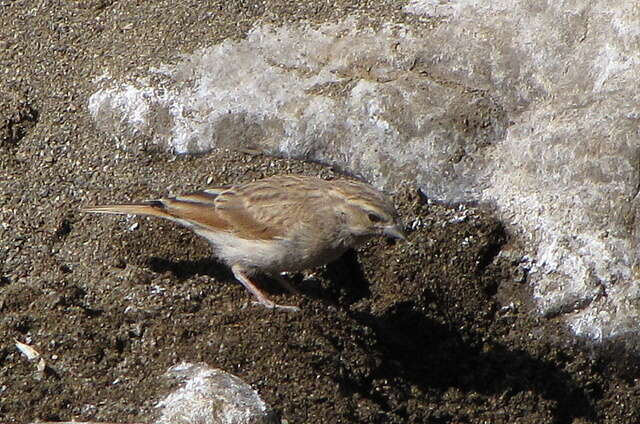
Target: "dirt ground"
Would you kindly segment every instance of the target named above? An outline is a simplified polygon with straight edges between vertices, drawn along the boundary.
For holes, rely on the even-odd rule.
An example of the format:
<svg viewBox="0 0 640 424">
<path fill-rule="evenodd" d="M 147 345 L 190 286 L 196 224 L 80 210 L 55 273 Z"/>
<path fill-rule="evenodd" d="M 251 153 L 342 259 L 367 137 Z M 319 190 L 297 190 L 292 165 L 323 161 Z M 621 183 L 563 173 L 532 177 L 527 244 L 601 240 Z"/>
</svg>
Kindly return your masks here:
<svg viewBox="0 0 640 424">
<path fill-rule="evenodd" d="M 225 151 L 197 157 L 178 157 L 144 149 L 120 150 L 93 127 L 86 108 L 88 96 L 95 90 L 92 80 L 108 69 L 111 75 L 134 75 L 148 66 L 175 61 L 179 55 L 230 37 L 240 37 L 257 22 L 330 21 L 348 14 L 358 14 L 371 24 L 405 20 L 396 1 L 266 2 L 228 1 L 12 1 L 0 0 L 0 403 L 0 423 L 23 423 L 38 419 L 116 422 L 151 422 L 155 403 L 168 392 L 162 376 L 169 367 L 181 361 L 200 361 L 236 374 L 254 387 L 287 423 L 640 423 L 640 390 L 637 358 L 614 342 L 596 347 L 572 338 L 556 318 L 540 318 L 532 310 L 521 251 L 489 210 L 431 204 L 409 185 L 394 195 L 407 227 L 411 244 L 376 240 L 312 274 L 290 276 L 304 294 L 295 297 L 269 288 L 276 300 L 301 306 L 300 313 L 273 312 L 251 305 L 249 296 L 225 267 L 210 259 L 207 243 L 170 223 L 149 219 L 83 215 L 78 208 L 89 204 L 147 198 L 288 172 L 333 176 L 335 171 L 318 165 Z M 15 340 L 34 346 L 49 365 L 43 374 L 15 349 Z"/>
</svg>

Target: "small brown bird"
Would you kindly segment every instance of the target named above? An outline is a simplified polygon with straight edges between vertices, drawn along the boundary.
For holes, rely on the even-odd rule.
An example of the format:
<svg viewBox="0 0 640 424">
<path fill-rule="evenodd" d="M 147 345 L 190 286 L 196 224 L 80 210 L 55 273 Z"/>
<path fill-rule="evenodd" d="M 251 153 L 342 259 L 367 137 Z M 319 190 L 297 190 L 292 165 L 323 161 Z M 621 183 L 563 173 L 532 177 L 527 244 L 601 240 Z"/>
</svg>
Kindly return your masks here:
<svg viewBox="0 0 640 424">
<path fill-rule="evenodd" d="M 161 217 L 186 226 L 210 242 L 216 256 L 230 266 L 235 277 L 264 307 L 297 310 L 296 307 L 275 304 L 249 278 L 258 272 L 273 277 L 291 292 L 297 293 L 296 289 L 279 275 L 284 272 L 300 271 L 326 264 L 338 258 L 347 250 L 358 246 L 371 237 L 380 235 L 406 240 L 398 224 L 396 211 L 387 197 L 366 183 L 344 179 L 327 181 L 317 177 L 297 175 L 280 175 L 248 183 L 214 188 L 180 196 L 129 204 L 97 206 L 85 208 L 84 212 L 142 215 Z"/>
</svg>

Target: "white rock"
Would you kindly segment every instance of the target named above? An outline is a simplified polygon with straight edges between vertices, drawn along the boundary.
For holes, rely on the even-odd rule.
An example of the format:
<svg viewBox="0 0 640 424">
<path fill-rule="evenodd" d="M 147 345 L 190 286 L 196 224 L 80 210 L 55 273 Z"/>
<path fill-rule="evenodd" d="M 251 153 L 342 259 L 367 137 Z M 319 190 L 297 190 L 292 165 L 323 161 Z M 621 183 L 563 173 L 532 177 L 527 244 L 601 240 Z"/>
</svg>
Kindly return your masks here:
<svg viewBox="0 0 640 424">
<path fill-rule="evenodd" d="M 254 389 L 239 378 L 224 371 L 210 368 L 204 364 L 196 364 L 182 363 L 169 369 L 168 376 L 173 378 L 178 377 L 182 382 L 182 386 L 157 404 L 160 409 L 160 416 L 154 424 L 190 424 L 194 423 L 209 424 L 274 424 L 278 422 L 272 410 L 265 403 Z"/>
<path fill-rule="evenodd" d="M 359 29 L 353 19 L 319 26 L 255 27 L 243 41 L 227 41 L 185 57 L 183 63 L 149 70 L 149 78 L 132 83 L 103 78 L 88 107 L 98 126 L 118 140 L 140 135 L 136 142 L 149 142 L 178 153 L 202 152 L 217 146 L 252 147 L 277 155 L 321 161 L 357 173 L 377 186 L 391 190 L 401 181 L 414 181 L 431 198 L 447 201 L 479 201 L 493 204 L 512 232 L 523 239 L 533 260 L 530 279 L 541 314 L 563 314 L 576 334 L 598 339 L 638 332 L 640 321 L 638 194 L 640 190 L 640 49 L 640 9 L 627 0 L 553 2 L 460 0 L 456 1 L 413 0 L 404 11 L 442 20 L 431 31 L 389 24 L 379 30 Z"/>
</svg>

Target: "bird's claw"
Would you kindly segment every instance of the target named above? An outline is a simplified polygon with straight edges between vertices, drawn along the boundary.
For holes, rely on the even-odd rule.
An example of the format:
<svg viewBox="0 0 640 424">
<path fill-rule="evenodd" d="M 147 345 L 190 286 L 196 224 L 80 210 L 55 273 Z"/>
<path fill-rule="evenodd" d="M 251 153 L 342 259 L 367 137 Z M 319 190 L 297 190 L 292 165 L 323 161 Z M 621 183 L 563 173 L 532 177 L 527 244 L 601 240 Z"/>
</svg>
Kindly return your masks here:
<svg viewBox="0 0 640 424">
<path fill-rule="evenodd" d="M 256 305 L 260 305 L 269 309 L 275 309 L 282 310 L 290 312 L 298 312 L 301 310 L 299 307 L 287 305 L 282 305 L 269 301 L 263 302 L 257 301 L 253 301 L 252 304 Z"/>
</svg>

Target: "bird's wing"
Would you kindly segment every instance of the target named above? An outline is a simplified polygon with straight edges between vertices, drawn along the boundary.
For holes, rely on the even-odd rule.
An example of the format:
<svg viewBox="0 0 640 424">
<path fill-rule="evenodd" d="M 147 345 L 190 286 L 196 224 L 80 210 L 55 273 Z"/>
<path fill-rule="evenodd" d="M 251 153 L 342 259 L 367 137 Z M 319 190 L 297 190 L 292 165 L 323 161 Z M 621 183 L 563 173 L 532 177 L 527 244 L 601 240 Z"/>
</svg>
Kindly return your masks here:
<svg viewBox="0 0 640 424">
<path fill-rule="evenodd" d="M 261 240 L 269 240 L 283 238 L 286 234 L 300 219 L 299 213 L 302 208 L 301 202 L 286 195 L 287 190 L 283 191 L 282 187 L 261 181 L 232 188 L 221 193 L 217 196 L 215 203 L 217 214 L 229 224 L 233 232 L 238 236 L 243 238 Z"/>
<path fill-rule="evenodd" d="M 129 214 L 153 216 L 168 219 L 194 229 L 209 231 L 223 231 L 230 232 L 242 238 L 261 240 L 270 240 L 283 237 L 290 228 L 289 223 L 296 219 L 295 204 L 291 199 L 283 199 L 282 190 L 276 185 L 257 182 L 239 186 L 212 188 L 184 195 L 130 204 L 119 204 L 87 207 L 82 210 L 88 212 L 114 214 Z"/>
</svg>

